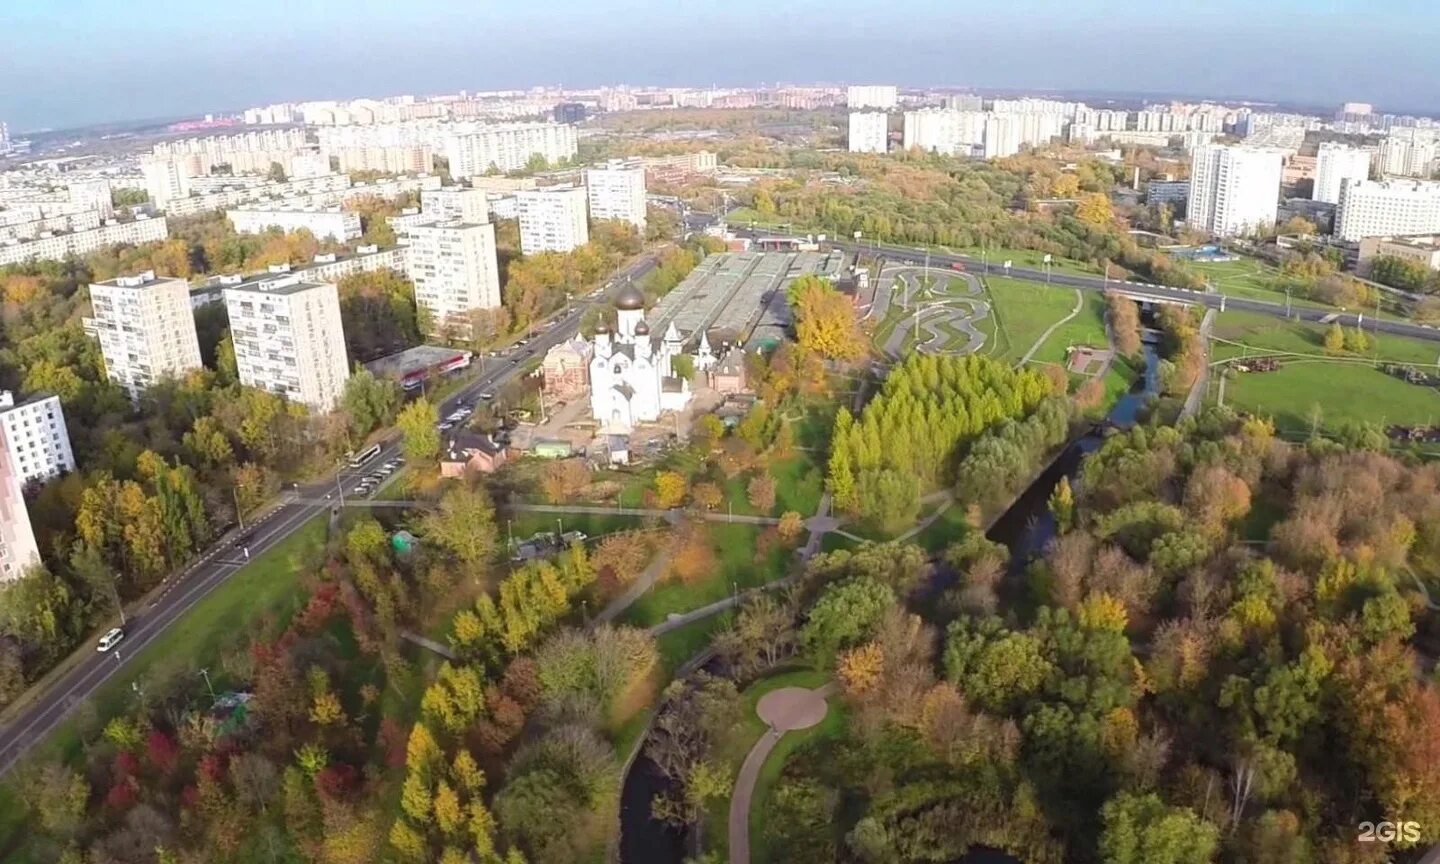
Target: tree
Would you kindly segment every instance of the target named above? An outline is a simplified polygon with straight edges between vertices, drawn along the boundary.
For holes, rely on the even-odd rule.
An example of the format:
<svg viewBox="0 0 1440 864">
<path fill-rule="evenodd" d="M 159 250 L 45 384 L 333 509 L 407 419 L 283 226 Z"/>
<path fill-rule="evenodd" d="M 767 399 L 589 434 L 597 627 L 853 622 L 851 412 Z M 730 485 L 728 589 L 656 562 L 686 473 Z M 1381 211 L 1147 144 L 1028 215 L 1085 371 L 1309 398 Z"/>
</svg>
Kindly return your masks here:
<svg viewBox="0 0 1440 864">
<path fill-rule="evenodd" d="M 421 529 L 426 538 L 452 554 L 462 562 L 472 574 L 478 575 L 484 571 L 495 551 L 497 539 L 493 505 L 483 488 L 459 487 L 447 491 L 442 497 L 438 507 L 425 515 L 421 521 Z"/>
<path fill-rule="evenodd" d="M 1370 344 L 1369 338 L 1359 326 L 1345 332 L 1343 343 L 1344 350 L 1353 353 L 1363 353 L 1369 350 Z"/>
<path fill-rule="evenodd" d="M 347 381 L 342 404 L 350 418 L 349 429 L 354 438 L 362 439 L 372 431 L 391 424 L 402 401 L 401 389 L 390 379 L 378 379 L 368 370 L 362 366 L 358 366 Z"/>
<path fill-rule="evenodd" d="M 675 471 L 662 471 L 656 474 L 655 481 L 656 503 L 660 508 L 669 509 L 679 507 L 684 501 L 687 491 L 687 482 L 684 476 Z"/>
<path fill-rule="evenodd" d="M 547 463 L 542 473 L 542 486 L 547 499 L 552 504 L 559 504 L 573 500 L 575 496 L 589 484 L 590 472 L 583 459 L 556 459 Z"/>
<path fill-rule="evenodd" d="M 1122 294 L 1113 291 L 1106 294 L 1107 308 L 1117 351 L 1124 356 L 1133 358 L 1139 356 L 1142 344 L 1140 336 L 1140 323 L 1137 305 L 1134 301 Z"/>
<path fill-rule="evenodd" d="M 848 361 L 860 357 L 865 349 L 865 340 L 860 332 L 858 318 L 854 304 L 827 281 L 811 274 L 807 274 L 794 280 L 787 290 L 787 296 L 795 315 L 797 343 L 804 349 L 827 359 Z"/>
<path fill-rule="evenodd" d="M 717 484 L 710 482 L 702 482 L 695 485 L 691 494 L 692 500 L 695 506 L 708 511 L 715 510 L 724 500 L 724 494 Z"/>
<path fill-rule="evenodd" d="M 767 473 L 760 473 L 751 479 L 747 486 L 747 499 L 752 506 L 763 513 L 769 513 L 775 506 L 776 495 L 775 480 Z"/>
<path fill-rule="evenodd" d="M 402 447 L 407 458 L 413 461 L 424 462 L 432 461 L 439 455 L 441 442 L 438 428 L 438 411 L 427 399 L 422 397 L 411 403 L 401 410 L 396 419 L 396 423 L 402 435 Z"/>
<path fill-rule="evenodd" d="M 1075 503 L 1068 477 L 1063 475 L 1049 498 L 1049 508 L 1056 522 L 1057 531 L 1062 534 L 1068 532 L 1074 527 L 1075 511 Z"/>
<path fill-rule="evenodd" d="M 780 517 L 780 521 L 777 527 L 777 532 L 781 539 L 788 543 L 794 543 L 805 529 L 804 518 L 797 511 L 787 511 Z"/>
<path fill-rule="evenodd" d="M 828 664 L 841 649 L 857 644 L 869 637 L 887 609 L 895 603 L 895 593 L 887 586 L 869 577 L 860 577 L 826 587 L 810 611 L 809 617 L 800 634 L 801 641 L 821 663 Z"/>
<path fill-rule="evenodd" d="M 1076 207 L 1076 217 L 1089 225 L 1098 226 L 1110 225 L 1114 218 L 1113 207 L 1107 194 L 1096 192 L 1082 197 Z"/>
<path fill-rule="evenodd" d="M 1324 349 L 1327 353 L 1338 354 L 1345 350 L 1345 345 L 1346 341 L 1343 329 L 1338 321 L 1331 323 L 1324 336 L 1323 345 Z"/>
<path fill-rule="evenodd" d="M 1101 857 L 1105 864 L 1202 864 L 1213 860 L 1218 847 L 1219 833 L 1215 825 L 1201 819 L 1189 808 L 1168 806 L 1155 794 L 1142 795 L 1128 792 L 1119 794 L 1100 810 L 1104 825 L 1099 844 Z"/>
<path fill-rule="evenodd" d="M 284 183 L 287 179 L 287 175 L 282 165 L 278 162 L 272 162 L 267 173 L 267 178 L 270 182 L 277 183 Z"/>
</svg>

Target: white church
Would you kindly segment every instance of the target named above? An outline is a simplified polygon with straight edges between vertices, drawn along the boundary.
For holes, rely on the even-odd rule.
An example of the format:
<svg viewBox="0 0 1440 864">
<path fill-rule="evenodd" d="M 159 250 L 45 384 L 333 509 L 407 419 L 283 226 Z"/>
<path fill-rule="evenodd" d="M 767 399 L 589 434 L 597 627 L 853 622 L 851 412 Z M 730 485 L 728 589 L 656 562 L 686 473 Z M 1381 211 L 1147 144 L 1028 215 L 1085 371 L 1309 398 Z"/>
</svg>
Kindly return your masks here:
<svg viewBox="0 0 1440 864">
<path fill-rule="evenodd" d="M 692 399 L 689 382 L 674 373 L 673 361 L 682 354 L 683 338 L 672 321 L 662 339 L 654 340 L 644 316 L 644 295 L 632 283 L 616 294 L 617 322 L 616 332 L 612 335 L 603 327 L 594 335 L 589 374 L 592 415 L 605 433 L 629 434 L 637 423 L 656 422 L 665 411 L 682 411 Z M 703 333 L 694 365 L 697 372 L 707 369 L 715 362 L 707 339 Z"/>
</svg>

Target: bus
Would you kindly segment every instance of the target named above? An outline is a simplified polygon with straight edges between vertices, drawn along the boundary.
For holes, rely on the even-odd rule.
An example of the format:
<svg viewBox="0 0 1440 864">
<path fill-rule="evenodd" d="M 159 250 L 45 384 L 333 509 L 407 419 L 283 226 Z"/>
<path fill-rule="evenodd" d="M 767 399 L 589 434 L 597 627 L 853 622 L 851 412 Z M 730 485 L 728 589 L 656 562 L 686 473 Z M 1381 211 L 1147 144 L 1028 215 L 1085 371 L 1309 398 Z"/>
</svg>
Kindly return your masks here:
<svg viewBox="0 0 1440 864">
<path fill-rule="evenodd" d="M 381 448 L 379 444 L 376 444 L 356 454 L 352 454 L 349 460 L 349 466 L 352 468 L 358 468 L 362 466 L 367 462 L 380 454 Z"/>
</svg>

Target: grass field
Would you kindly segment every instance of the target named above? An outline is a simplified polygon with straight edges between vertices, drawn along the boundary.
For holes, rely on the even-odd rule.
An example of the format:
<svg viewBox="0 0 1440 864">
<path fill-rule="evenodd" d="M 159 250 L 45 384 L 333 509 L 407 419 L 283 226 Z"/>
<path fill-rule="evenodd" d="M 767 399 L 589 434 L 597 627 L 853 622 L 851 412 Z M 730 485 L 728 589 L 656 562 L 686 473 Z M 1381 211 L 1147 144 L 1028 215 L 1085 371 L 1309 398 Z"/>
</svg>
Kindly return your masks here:
<svg viewBox="0 0 1440 864">
<path fill-rule="evenodd" d="M 1045 341 L 1032 358 L 1031 363 L 1064 363 L 1066 359 L 1066 349 L 1073 346 L 1086 345 L 1102 349 L 1107 343 L 1104 321 L 1106 309 L 1104 296 L 1093 292 L 1084 292 L 1082 309 L 1075 318 L 1061 326 Z"/>
<path fill-rule="evenodd" d="M 1279 352 L 1322 355 L 1326 326 L 1315 323 L 1287 320 L 1253 312 L 1231 310 L 1218 315 L 1212 333 L 1214 338 L 1244 344 L 1232 345 L 1217 340 L 1212 347 L 1212 360 L 1218 360 L 1264 352 Z M 1366 330 L 1366 335 L 1372 337 L 1372 348 L 1362 358 L 1376 361 L 1434 366 L 1440 359 L 1440 342 L 1381 333 Z"/>
<path fill-rule="evenodd" d="M 992 310 L 997 326 L 997 338 L 983 350 L 988 356 L 1013 363 L 1019 361 L 1046 329 L 1070 313 L 1075 303 L 1074 289 L 1059 287 L 1048 287 L 1042 283 L 993 276 L 984 279 L 992 304 Z"/>
<path fill-rule="evenodd" d="M 1367 354 L 1329 357 L 1323 353 L 1324 325 L 1278 319 L 1256 313 L 1231 311 L 1218 315 L 1213 333 L 1212 359 L 1217 360 L 1271 353 L 1307 355 L 1283 360 L 1282 369 L 1267 373 L 1237 373 L 1225 381 L 1224 402 L 1235 409 L 1271 416 L 1280 430 L 1292 434 L 1309 433 L 1313 423 L 1330 430 L 1352 422 L 1429 424 L 1440 418 L 1440 394 L 1433 388 L 1409 384 L 1374 367 L 1371 363 L 1398 363 L 1433 367 L 1440 358 L 1440 343 L 1381 333 Z M 1219 398 L 1219 381 L 1212 380 L 1211 397 Z"/>
<path fill-rule="evenodd" d="M 1309 433 L 1314 420 L 1323 429 L 1332 429 L 1350 423 L 1369 422 L 1383 424 L 1432 425 L 1440 420 L 1440 393 L 1434 388 L 1410 384 L 1371 366 L 1313 361 L 1289 363 L 1277 371 L 1267 373 L 1237 374 L 1225 383 L 1224 403 L 1239 410 L 1272 417 L 1278 429 L 1291 435 Z"/>
<path fill-rule="evenodd" d="M 763 527 L 749 524 L 719 522 L 708 524 L 717 565 L 707 577 L 688 584 L 674 579 L 658 583 L 627 610 L 622 619 L 624 623 L 647 628 L 664 621 L 669 614 L 687 612 L 724 598 L 732 592 L 762 585 L 782 576 L 791 556 L 787 549 L 775 546 L 758 565 L 755 559 L 757 541 Z"/>
</svg>

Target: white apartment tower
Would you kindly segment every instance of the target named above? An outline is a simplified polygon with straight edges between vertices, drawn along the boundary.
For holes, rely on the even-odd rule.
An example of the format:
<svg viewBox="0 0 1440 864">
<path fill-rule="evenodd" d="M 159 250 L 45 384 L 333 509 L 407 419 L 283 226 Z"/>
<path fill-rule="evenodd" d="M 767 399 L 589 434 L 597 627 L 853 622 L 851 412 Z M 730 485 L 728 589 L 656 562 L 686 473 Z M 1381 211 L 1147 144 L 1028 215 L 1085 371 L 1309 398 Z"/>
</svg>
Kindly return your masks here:
<svg viewBox="0 0 1440 864">
<path fill-rule="evenodd" d="M 568 252 L 588 242 L 587 193 L 583 187 L 553 187 L 542 189 L 516 192 L 516 199 L 522 252 L 527 255 L 545 251 Z"/>
<path fill-rule="evenodd" d="M 1339 204 L 1341 188 L 1346 181 L 1368 180 L 1371 156 L 1369 151 L 1333 142 L 1320 143 L 1317 154 L 1316 169 L 1312 200 L 1333 204 Z"/>
<path fill-rule="evenodd" d="M 125 388 L 132 398 L 137 398 L 145 388 L 167 377 L 179 376 L 202 365 L 191 304 L 189 286 L 185 279 L 157 278 L 152 270 L 90 285 L 93 319 L 86 319 L 86 329 L 96 335 L 101 347 L 108 377 Z"/>
<path fill-rule="evenodd" d="M 1192 155 L 1190 186 L 1187 208 L 1187 222 L 1190 227 L 1218 237 L 1243 235 L 1275 221 L 1282 173 L 1281 155 L 1278 151 L 1238 146 L 1210 144 L 1197 148 Z"/>
<path fill-rule="evenodd" d="M 848 152 L 865 153 L 886 153 L 888 149 L 888 114 L 881 112 L 850 112 L 848 123 Z"/>
<path fill-rule="evenodd" d="M 528 124 L 500 125 L 446 136 L 443 140 L 443 148 L 452 177 L 465 177 L 489 173 L 492 169 L 501 172 L 524 169 L 532 156 L 539 155 L 551 163 L 574 156 L 577 150 L 577 135 L 574 127 L 566 124 L 534 123 Z"/>
<path fill-rule="evenodd" d="M 1347 183 L 1342 187 L 1337 208 L 1334 234 L 1340 241 L 1357 242 L 1366 237 L 1440 233 L 1440 182 L 1390 179 L 1382 181 L 1357 181 Z"/>
<path fill-rule="evenodd" d="M 325 414 L 339 406 L 350 374 L 336 284 L 325 282 L 308 282 L 293 276 L 255 282 L 225 289 L 224 298 L 230 323 L 240 384 L 272 392 Z"/>
<path fill-rule="evenodd" d="M 72 471 L 76 467 L 62 407 L 56 395 L 41 395 L 16 403 L 10 391 L 0 391 L 0 445 L 8 452 L 12 468 L 21 485 L 38 480 L 45 480 L 62 473 Z"/>
<path fill-rule="evenodd" d="M 979 111 L 927 108 L 919 110 L 905 112 L 903 116 L 903 147 L 908 150 L 913 147 L 944 155 L 971 155 L 974 148 L 984 146 L 986 114 Z"/>
<path fill-rule="evenodd" d="M 190 190 L 189 177 L 177 160 L 165 158 L 143 160 L 141 167 L 147 192 L 152 203 L 159 209 L 166 209 L 172 201 L 188 197 Z"/>
<path fill-rule="evenodd" d="M 495 308 L 501 305 L 494 225 L 490 223 L 470 223 L 453 221 L 414 226 L 410 229 L 409 266 L 417 307 L 425 313 L 431 333 L 447 333 L 467 338 L 470 332 L 470 313 L 476 310 Z"/>
<path fill-rule="evenodd" d="M 0 582 L 12 581 L 23 576 L 28 568 L 40 562 L 39 552 L 23 494 L 23 483 L 15 463 L 15 454 L 6 447 L 0 447 Z"/>
<path fill-rule="evenodd" d="M 862 109 L 878 109 L 882 111 L 893 109 L 898 104 L 898 90 L 896 86 L 890 85 L 852 85 L 847 88 L 847 107 L 853 110 Z"/>
<path fill-rule="evenodd" d="M 605 219 L 616 219 L 628 222 L 638 228 L 643 236 L 646 224 L 646 203 L 645 170 L 642 166 L 615 160 L 600 168 L 591 168 L 586 171 L 585 179 L 589 205 L 590 218 L 598 220 Z"/>
</svg>

